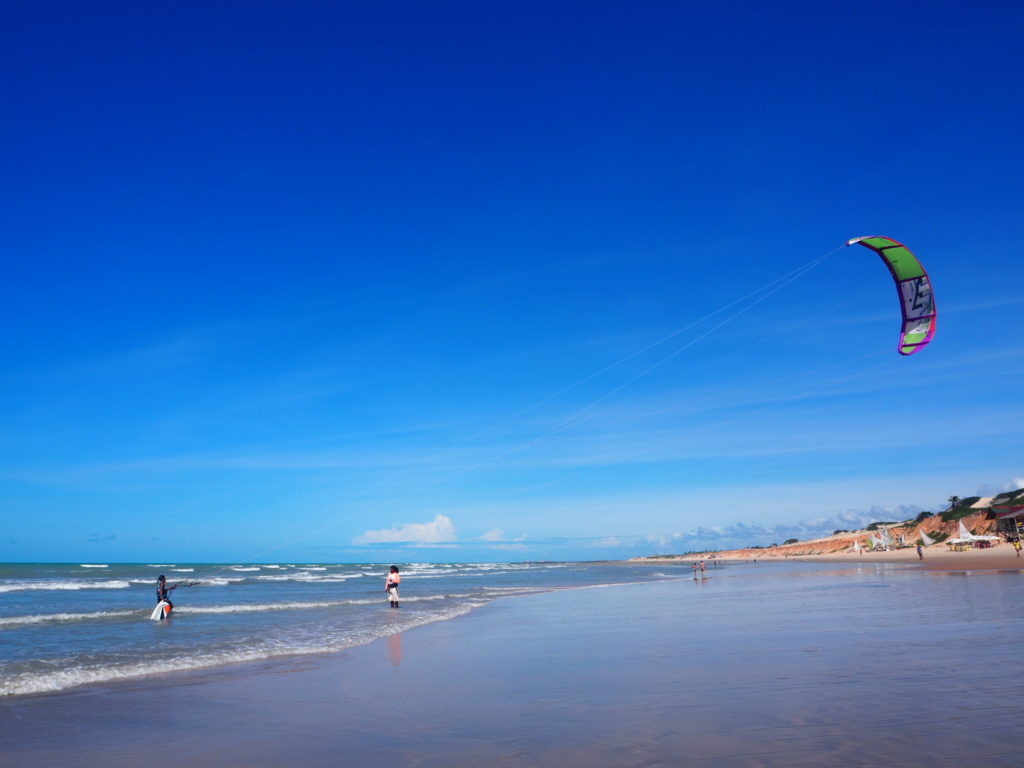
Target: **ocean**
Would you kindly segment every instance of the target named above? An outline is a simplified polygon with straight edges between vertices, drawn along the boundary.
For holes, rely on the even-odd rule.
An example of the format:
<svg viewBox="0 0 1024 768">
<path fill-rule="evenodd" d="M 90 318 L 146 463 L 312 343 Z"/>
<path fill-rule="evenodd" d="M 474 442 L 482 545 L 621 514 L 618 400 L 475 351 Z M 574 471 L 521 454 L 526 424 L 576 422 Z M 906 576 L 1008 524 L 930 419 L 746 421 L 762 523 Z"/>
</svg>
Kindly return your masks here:
<svg viewBox="0 0 1024 768">
<path fill-rule="evenodd" d="M 233 565 L 198 563 L 80 563 L 72 564 L 0 564 L 0 697 L 59 691 L 81 685 L 293 655 L 337 651 L 418 626 L 459 617 L 497 598 L 554 590 L 690 576 L 670 568 L 669 573 L 606 563 L 401 564 L 401 608 L 390 610 L 383 587 L 388 564 L 288 563 Z M 162 573 L 168 582 L 199 582 L 194 587 L 181 586 L 172 593 L 175 610 L 166 621 L 151 621 L 157 578 Z"/>
</svg>

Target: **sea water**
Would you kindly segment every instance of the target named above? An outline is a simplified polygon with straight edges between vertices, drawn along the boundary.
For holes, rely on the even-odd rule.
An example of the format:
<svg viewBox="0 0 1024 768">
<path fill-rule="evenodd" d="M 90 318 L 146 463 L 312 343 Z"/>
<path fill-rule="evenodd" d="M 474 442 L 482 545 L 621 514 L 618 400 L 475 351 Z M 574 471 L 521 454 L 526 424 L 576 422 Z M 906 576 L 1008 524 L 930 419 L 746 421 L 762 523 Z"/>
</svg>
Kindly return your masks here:
<svg viewBox="0 0 1024 768">
<path fill-rule="evenodd" d="M 497 598 L 567 588 L 676 577 L 681 573 L 594 563 L 402 564 L 401 608 L 390 610 L 383 584 L 389 564 L 287 563 L 231 565 L 192 563 L 80 563 L 72 564 L 0 564 L 0 696 L 52 692 L 84 684 L 292 655 L 340 650 L 427 623 L 458 617 Z M 194 586 L 180 586 L 170 595 L 175 608 L 165 621 L 151 621 L 158 575 L 163 574 L 170 584 L 196 582 Z"/>
</svg>

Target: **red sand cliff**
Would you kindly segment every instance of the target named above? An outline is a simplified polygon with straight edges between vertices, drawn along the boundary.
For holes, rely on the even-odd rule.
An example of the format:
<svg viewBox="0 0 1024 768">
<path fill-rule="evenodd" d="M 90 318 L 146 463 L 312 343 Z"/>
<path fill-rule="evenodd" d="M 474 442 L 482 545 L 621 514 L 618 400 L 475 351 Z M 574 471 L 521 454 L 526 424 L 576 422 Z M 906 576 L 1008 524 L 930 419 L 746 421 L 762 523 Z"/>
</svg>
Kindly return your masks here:
<svg viewBox="0 0 1024 768">
<path fill-rule="evenodd" d="M 859 541 L 863 547 L 872 533 L 862 530 L 768 548 L 750 548 L 717 552 L 714 556 L 724 559 L 748 559 L 775 558 L 830 554 L 849 551 L 855 541 Z M 918 523 L 889 526 L 888 530 L 894 539 L 901 534 L 905 537 L 908 544 L 915 543 L 919 529 L 930 535 L 942 532 L 954 537 L 958 535 L 958 521 L 943 522 L 939 514 Z M 978 535 L 991 533 L 995 525 L 995 520 L 986 520 L 987 512 L 983 510 L 964 517 L 962 521 L 968 530 Z"/>
</svg>

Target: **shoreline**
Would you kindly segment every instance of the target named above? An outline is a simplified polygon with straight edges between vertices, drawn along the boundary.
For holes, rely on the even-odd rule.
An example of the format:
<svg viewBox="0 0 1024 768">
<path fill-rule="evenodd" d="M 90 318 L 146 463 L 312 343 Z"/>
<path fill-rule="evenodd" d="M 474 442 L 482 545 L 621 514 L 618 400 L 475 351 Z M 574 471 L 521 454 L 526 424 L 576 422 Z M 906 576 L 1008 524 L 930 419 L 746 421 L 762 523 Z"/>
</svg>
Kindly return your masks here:
<svg viewBox="0 0 1024 768">
<path fill-rule="evenodd" d="M 1010 600 L 992 600 L 996 615 L 978 622 L 965 610 L 931 631 L 921 621 L 938 599 L 961 599 L 969 606 L 994 590 L 1016 595 L 1018 583 L 998 576 L 953 581 L 908 569 L 759 569 L 725 570 L 702 582 L 684 578 L 500 598 L 455 620 L 432 623 L 346 650 L 90 686 L 0 701 L 0 765 L 22 768 L 129 768 L 143 763 L 154 768 L 192 763 L 245 768 L 390 764 L 423 768 L 486 764 L 494 768 L 556 765 L 593 768 L 670 764 L 794 768 L 870 764 L 877 748 L 862 735 L 869 730 L 886 739 L 887 762 L 950 766 L 983 759 L 987 766 L 1015 766 L 1021 738 L 1005 742 L 1020 693 L 1001 670 L 983 664 L 967 680 L 934 675 L 935 668 L 955 663 L 963 649 L 982 644 L 997 657 L 1017 647 L 1016 614 Z M 909 684 L 916 692 L 919 714 L 907 721 L 902 693 Z M 902 671 L 893 678 L 877 675 L 877 660 L 884 655 Z M 1002 733 L 1002 750 L 964 735 Z M 943 736 L 933 723 L 957 712 L 956 727 Z M 935 630 L 934 659 L 914 649 Z M 758 653 L 750 653 L 750 637 L 757 637 Z"/>
<path fill-rule="evenodd" d="M 667 564 L 688 564 L 702 560 L 708 564 L 718 562 L 724 564 L 790 562 L 827 563 L 852 563 L 901 565 L 922 570 L 945 571 L 971 571 L 1024 570 L 1024 556 L 1019 557 L 1011 545 L 1004 543 L 991 548 L 962 551 L 951 551 L 942 543 L 924 547 L 924 558 L 919 559 L 914 547 L 886 551 L 838 552 L 816 554 L 804 553 L 786 554 L 781 547 L 756 551 L 752 554 L 750 550 L 711 552 L 697 555 L 639 558 L 630 561 L 636 563 Z"/>
</svg>

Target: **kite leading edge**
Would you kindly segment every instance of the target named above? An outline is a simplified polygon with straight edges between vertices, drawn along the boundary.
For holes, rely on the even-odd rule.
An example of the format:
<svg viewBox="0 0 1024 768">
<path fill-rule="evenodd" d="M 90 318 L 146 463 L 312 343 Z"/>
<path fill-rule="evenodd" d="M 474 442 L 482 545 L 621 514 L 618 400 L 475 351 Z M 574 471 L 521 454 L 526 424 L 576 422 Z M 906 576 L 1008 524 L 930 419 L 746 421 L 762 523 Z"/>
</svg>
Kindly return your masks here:
<svg viewBox="0 0 1024 768">
<path fill-rule="evenodd" d="M 932 339 L 935 333 L 937 315 L 932 287 L 927 273 L 913 253 L 904 245 L 888 237 L 876 236 L 866 236 L 849 239 L 846 246 L 859 244 L 876 252 L 886 264 L 895 282 L 900 297 L 903 322 L 898 350 L 901 355 L 911 355 L 923 349 Z"/>
</svg>

